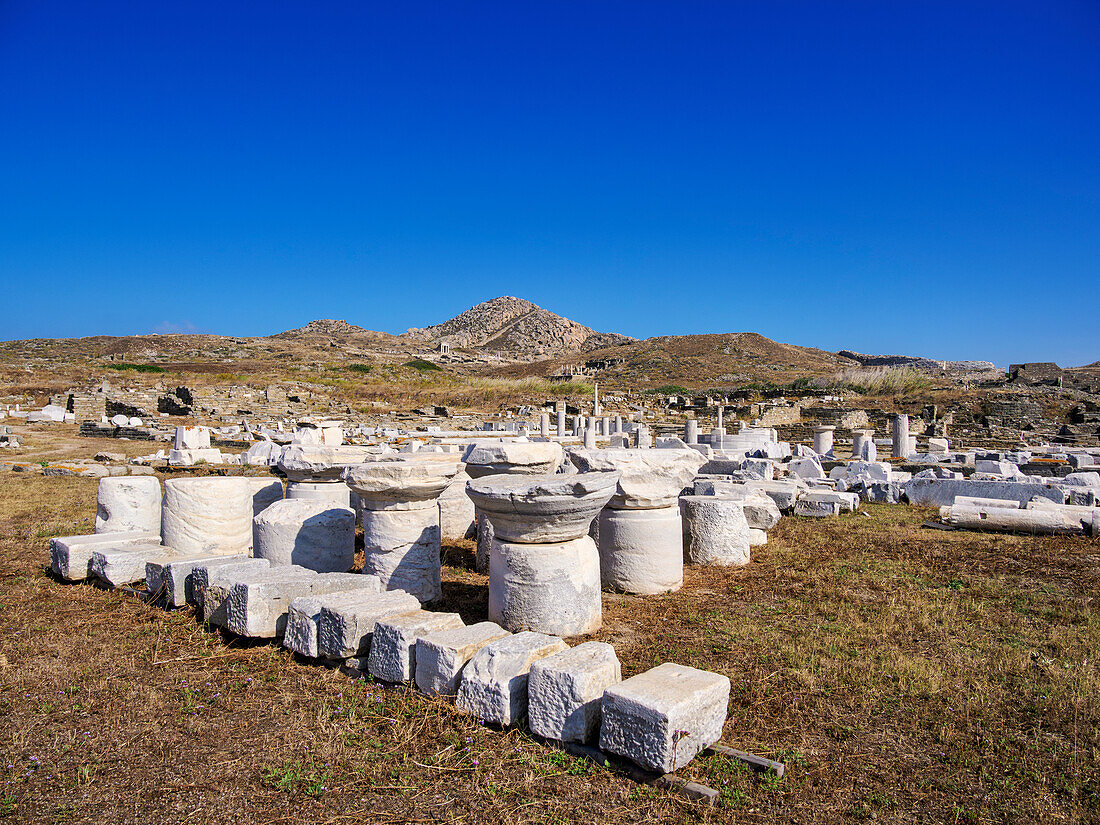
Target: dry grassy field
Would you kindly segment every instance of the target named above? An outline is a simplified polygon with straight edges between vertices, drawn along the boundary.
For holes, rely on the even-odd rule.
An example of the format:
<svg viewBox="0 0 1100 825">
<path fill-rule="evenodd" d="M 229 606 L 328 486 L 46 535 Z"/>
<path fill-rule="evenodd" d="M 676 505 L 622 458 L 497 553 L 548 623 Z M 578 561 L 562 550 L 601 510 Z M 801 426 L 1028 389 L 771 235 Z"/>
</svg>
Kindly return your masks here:
<svg viewBox="0 0 1100 825">
<path fill-rule="evenodd" d="M 23 822 L 353 822 L 357 823 L 636 822 L 1100 822 L 1100 604 L 1100 545 L 1096 540 L 980 535 L 921 530 L 929 511 L 865 504 L 865 513 L 823 521 L 783 519 L 744 569 L 689 569 L 680 593 L 647 598 L 605 595 L 605 627 L 596 637 L 614 643 L 626 676 L 669 660 L 726 673 L 734 683 L 724 743 L 786 762 L 786 777 L 751 775 L 724 757 L 701 757 L 680 773 L 721 790 L 720 806 L 707 809 L 588 762 L 551 751 L 518 730 L 494 731 L 457 712 L 446 702 L 348 679 L 339 672 L 305 664 L 272 644 L 243 643 L 203 627 L 188 610 L 169 613 L 118 593 L 57 582 L 46 571 L 48 537 L 92 531 L 95 481 L 0 474 L 0 816 Z M 485 618 L 486 579 L 472 571 L 471 546 L 445 548 L 445 609 L 458 610 L 468 622 Z"/>
</svg>

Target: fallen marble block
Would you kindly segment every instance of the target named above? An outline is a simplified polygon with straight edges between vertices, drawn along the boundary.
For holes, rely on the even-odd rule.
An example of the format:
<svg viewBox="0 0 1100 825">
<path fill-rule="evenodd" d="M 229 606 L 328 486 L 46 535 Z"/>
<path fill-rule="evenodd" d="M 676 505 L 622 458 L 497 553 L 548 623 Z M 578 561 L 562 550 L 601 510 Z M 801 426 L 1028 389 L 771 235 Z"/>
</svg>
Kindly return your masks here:
<svg viewBox="0 0 1100 825">
<path fill-rule="evenodd" d="M 588 743 L 599 734 L 601 700 L 606 689 L 621 681 L 621 667 L 612 645 L 601 642 L 587 642 L 532 663 L 528 678 L 528 719 L 530 730 L 537 735 L 558 741 Z"/>
<path fill-rule="evenodd" d="M 147 544 L 125 545 L 120 547 L 102 546 L 97 548 L 92 552 L 89 564 L 89 574 L 115 587 L 131 584 L 145 580 L 146 561 L 156 559 L 167 560 L 177 555 L 172 549 L 159 544 Z"/>
<path fill-rule="evenodd" d="M 806 490 L 795 503 L 794 515 L 805 517 L 825 517 L 838 515 L 842 512 L 852 512 L 858 508 L 859 498 L 855 493 L 829 491 L 824 490 Z"/>
<path fill-rule="evenodd" d="M 475 625 L 427 633 L 417 639 L 415 655 L 415 680 L 418 688 L 428 694 L 455 695 L 458 691 L 461 674 L 468 661 L 485 645 L 509 635 L 509 632 L 492 622 L 482 622 Z"/>
<path fill-rule="evenodd" d="M 253 638 L 277 638 L 283 635 L 290 603 L 298 597 L 312 593 L 312 581 L 317 575 L 314 571 L 294 566 L 280 566 L 263 569 L 245 570 L 227 574 L 232 582 L 225 603 L 225 628 L 238 635 Z"/>
<path fill-rule="evenodd" d="M 566 643 L 560 638 L 529 631 L 524 631 L 489 643 L 477 651 L 463 670 L 456 702 L 457 707 L 484 721 L 506 726 L 521 722 L 526 718 L 528 702 L 528 672 L 533 662 L 567 649 Z"/>
<path fill-rule="evenodd" d="M 1013 500 L 1023 506 L 1035 496 L 1041 496 L 1063 505 L 1067 498 L 1063 488 L 1053 484 L 996 480 L 980 480 L 956 478 L 929 477 L 922 474 L 915 476 L 904 485 L 903 490 L 910 503 L 919 506 L 943 506 L 953 504 L 956 496 Z"/>
<path fill-rule="evenodd" d="M 145 575 L 146 590 L 151 594 L 160 594 L 159 598 L 166 608 L 179 607 L 194 602 L 193 591 L 193 571 L 197 565 L 221 559 L 233 559 L 244 562 L 248 557 L 242 555 L 231 557 L 203 555 L 174 558 L 157 558 L 146 560 Z"/>
<path fill-rule="evenodd" d="M 337 659 L 369 655 L 370 640 L 377 620 L 390 616 L 420 610 L 420 602 L 415 596 L 399 589 L 375 593 L 364 593 L 356 592 L 334 594 L 324 597 L 318 621 L 318 650 L 321 657 Z"/>
<path fill-rule="evenodd" d="M 743 503 L 732 499 L 710 496 L 681 496 L 679 501 L 683 527 L 684 562 L 701 565 L 739 566 L 748 564 L 750 556 L 749 527 L 745 517 Z"/>
<path fill-rule="evenodd" d="M 328 574 L 333 577 L 340 576 L 341 580 L 329 582 L 315 582 L 313 595 L 296 598 L 290 603 L 282 643 L 287 649 L 310 658 L 320 657 L 319 642 L 319 630 L 320 616 L 326 594 L 349 592 L 381 593 L 381 582 L 374 576 L 347 573 L 349 574 Z"/>
<path fill-rule="evenodd" d="M 144 544 L 157 544 L 160 540 L 159 532 L 149 531 L 143 532 L 136 531 L 123 533 L 104 533 L 52 538 L 49 545 L 51 570 L 58 577 L 67 581 L 84 581 L 88 576 L 91 556 L 95 549 L 102 547 Z"/>
<path fill-rule="evenodd" d="M 162 492 L 159 480 L 154 477 L 142 477 L 118 476 L 101 479 L 97 489 L 97 509 L 95 525 L 95 533 L 144 532 L 160 534 Z"/>
<path fill-rule="evenodd" d="M 753 528 L 749 528 L 749 540 L 750 548 L 764 546 L 767 544 L 767 534 L 764 530 Z"/>
<path fill-rule="evenodd" d="M 383 681 L 396 683 L 409 681 L 415 677 L 416 649 L 417 639 L 429 633 L 463 627 L 464 623 L 457 613 L 442 613 L 421 610 L 383 618 L 376 621 L 366 667 L 372 676 Z"/>
<path fill-rule="evenodd" d="M 236 556 L 224 556 L 196 564 L 192 567 L 189 600 L 195 606 L 205 622 L 224 627 L 224 602 L 228 595 L 229 574 L 237 570 L 269 568 L 267 560 Z M 216 621 L 213 617 L 214 611 L 220 613 Z M 209 591 L 210 599 L 206 598 Z"/>
<path fill-rule="evenodd" d="M 952 506 L 969 507 L 1003 507 L 1011 509 L 1022 509 L 1021 503 L 1015 500 L 999 499 L 991 499 L 967 496 L 956 496 Z"/>
<path fill-rule="evenodd" d="M 605 691 L 601 705 L 600 748 L 631 760 L 643 767 L 661 773 L 670 773 L 688 764 L 698 753 L 721 739 L 730 691 L 730 681 L 726 676 L 672 663 L 666 663 L 610 687 Z"/>
</svg>

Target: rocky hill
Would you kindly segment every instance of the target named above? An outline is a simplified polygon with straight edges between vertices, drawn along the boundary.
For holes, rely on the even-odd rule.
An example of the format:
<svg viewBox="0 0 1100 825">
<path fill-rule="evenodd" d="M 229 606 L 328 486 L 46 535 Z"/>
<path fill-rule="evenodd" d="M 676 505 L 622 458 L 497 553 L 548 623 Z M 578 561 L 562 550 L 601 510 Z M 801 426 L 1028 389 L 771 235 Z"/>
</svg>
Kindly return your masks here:
<svg viewBox="0 0 1100 825">
<path fill-rule="evenodd" d="M 588 327 L 550 312 L 529 301 L 505 295 L 482 303 L 445 322 L 427 327 L 411 329 L 399 337 L 408 341 L 439 343 L 447 343 L 456 348 L 480 349 L 498 352 L 503 355 L 548 357 L 569 353 L 581 353 L 600 348 L 634 342 L 633 338 L 613 333 L 599 333 Z"/>
</svg>

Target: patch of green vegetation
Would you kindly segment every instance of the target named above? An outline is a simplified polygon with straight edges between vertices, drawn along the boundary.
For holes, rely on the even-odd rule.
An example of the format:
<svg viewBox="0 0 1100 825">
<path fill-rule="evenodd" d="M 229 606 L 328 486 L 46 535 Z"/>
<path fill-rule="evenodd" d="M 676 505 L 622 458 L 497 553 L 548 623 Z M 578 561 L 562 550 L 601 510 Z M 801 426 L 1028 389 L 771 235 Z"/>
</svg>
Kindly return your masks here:
<svg viewBox="0 0 1100 825">
<path fill-rule="evenodd" d="M 690 391 L 686 388 L 682 386 L 673 384 L 668 384 L 649 390 L 649 393 L 659 395 L 690 395 Z"/>
<path fill-rule="evenodd" d="M 353 363 L 346 366 L 348 370 L 356 373 L 365 374 L 369 373 L 373 370 L 373 365 L 358 363 Z"/>
<path fill-rule="evenodd" d="M 328 766 L 321 767 L 298 760 L 291 760 L 280 766 L 271 766 L 265 770 L 262 778 L 263 784 L 291 795 L 302 793 L 313 798 L 318 798 L 326 792 L 330 783 Z"/>
<path fill-rule="evenodd" d="M 143 373 L 163 373 L 167 371 L 164 368 L 153 364 L 140 364 L 124 362 L 107 364 L 106 367 L 119 371 L 131 371 Z"/>
<path fill-rule="evenodd" d="M 404 363 L 403 366 L 410 367 L 422 372 L 431 371 L 442 371 L 441 367 L 434 363 L 423 359 L 414 359 Z"/>
</svg>

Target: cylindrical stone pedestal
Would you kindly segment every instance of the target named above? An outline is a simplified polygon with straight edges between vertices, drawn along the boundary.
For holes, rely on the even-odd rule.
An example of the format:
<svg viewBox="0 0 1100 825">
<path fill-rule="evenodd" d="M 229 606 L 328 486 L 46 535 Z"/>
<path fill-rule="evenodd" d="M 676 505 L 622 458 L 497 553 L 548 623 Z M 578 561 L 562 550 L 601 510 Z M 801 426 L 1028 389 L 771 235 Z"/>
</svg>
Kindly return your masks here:
<svg viewBox="0 0 1100 825">
<path fill-rule="evenodd" d="M 441 595 L 441 578 L 440 559 L 441 543 L 438 506 L 435 500 L 410 502 L 409 506 L 416 505 L 416 509 L 364 509 L 363 516 L 364 550 L 364 572 L 378 576 L 384 590 L 405 590 L 424 602 L 436 601 Z"/>
<path fill-rule="evenodd" d="M 602 584 L 605 588 L 639 594 L 655 594 L 678 590 L 683 583 L 683 545 L 682 524 L 678 506 L 672 506 L 653 509 L 622 509 L 604 508 L 599 517 L 598 536 Z"/>
<path fill-rule="evenodd" d="M 565 542 L 545 544 L 524 544 L 494 540 L 491 555 L 489 586 L 489 619 L 514 632 L 528 630 L 558 636 L 572 636 L 590 633 L 599 629 L 603 621 L 600 590 L 600 558 L 595 544 L 589 536 Z"/>
<path fill-rule="evenodd" d="M 299 499 L 286 499 L 272 504 L 254 519 L 254 557 L 268 559 L 273 566 L 296 565 L 322 573 L 348 571 L 354 563 L 355 549 L 355 514 L 352 509 L 321 500 Z"/>
<path fill-rule="evenodd" d="M 813 448 L 816 453 L 823 456 L 832 452 L 833 448 L 835 427 L 831 426 L 820 426 L 813 429 Z"/>
<path fill-rule="evenodd" d="M 893 419 L 893 439 L 892 454 L 894 458 L 899 458 L 904 459 L 909 457 L 909 422 L 908 415 L 900 414 Z"/>
<path fill-rule="evenodd" d="M 246 477 L 253 499 L 253 517 L 259 515 L 266 508 L 277 501 L 283 500 L 285 496 L 283 482 L 279 479 L 273 479 L 269 477 Z"/>
<path fill-rule="evenodd" d="M 557 412 L 557 435 L 563 438 L 566 434 L 566 411 L 560 408 Z"/>
<path fill-rule="evenodd" d="M 611 433 L 611 418 L 608 416 L 604 416 L 602 419 L 602 435 L 605 437 L 609 437 Z"/>
<path fill-rule="evenodd" d="M 692 445 L 698 444 L 698 421 L 695 419 L 689 419 L 685 422 L 684 439 L 685 443 Z"/>
<path fill-rule="evenodd" d="M 865 449 L 865 445 L 873 440 L 873 431 L 869 430 L 853 430 L 852 435 L 853 440 L 852 449 L 852 460 L 862 460 Z"/>
<path fill-rule="evenodd" d="M 230 555 L 247 554 L 252 548 L 253 532 L 252 528 L 253 512 L 252 490 L 244 477 L 206 477 L 187 479 L 170 479 L 165 482 L 161 522 L 161 534 L 164 545 L 182 553 L 206 553 Z"/>
<path fill-rule="evenodd" d="M 544 412 L 540 414 L 539 428 L 540 436 L 544 438 L 549 437 L 550 433 L 550 417 L 548 413 Z"/>
<path fill-rule="evenodd" d="M 614 421 L 614 433 L 623 433 L 623 420 L 621 415 L 616 415 Z"/>
<path fill-rule="evenodd" d="M 683 528 L 684 560 L 688 563 L 702 565 L 741 566 L 750 561 L 750 536 L 742 502 L 713 496 L 684 496 L 679 499 Z"/>
<path fill-rule="evenodd" d="M 100 479 L 97 490 L 97 508 L 94 533 L 107 533 L 136 531 L 159 533 L 161 526 L 162 493 L 159 480 L 152 476 L 118 476 Z"/>
<path fill-rule="evenodd" d="M 591 424 L 585 428 L 583 446 L 586 448 L 590 448 L 594 449 L 596 446 L 596 430 L 594 425 Z"/>
</svg>

